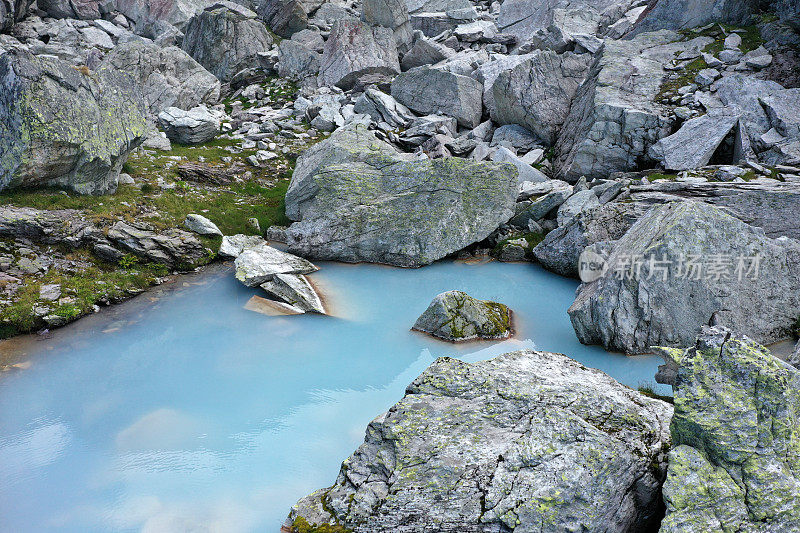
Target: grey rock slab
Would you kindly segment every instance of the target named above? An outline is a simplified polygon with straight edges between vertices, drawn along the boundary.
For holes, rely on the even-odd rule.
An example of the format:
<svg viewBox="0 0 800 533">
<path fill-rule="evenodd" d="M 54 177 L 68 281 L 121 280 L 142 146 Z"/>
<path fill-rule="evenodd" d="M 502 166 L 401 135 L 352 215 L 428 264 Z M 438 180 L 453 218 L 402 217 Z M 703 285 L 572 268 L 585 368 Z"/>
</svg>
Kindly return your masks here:
<svg viewBox="0 0 800 533">
<path fill-rule="evenodd" d="M 513 164 L 517 168 L 518 174 L 517 179 L 519 183 L 528 182 L 543 182 L 548 180 L 549 178 L 539 170 L 524 162 L 511 151 L 507 148 L 500 146 L 493 153 L 491 157 L 492 161 L 497 162 Z"/>
<path fill-rule="evenodd" d="M 653 209 L 638 220 L 624 236 L 617 240 L 608 261 L 608 272 L 594 282 L 582 284 L 568 312 L 579 340 L 586 344 L 600 344 L 610 349 L 633 353 L 647 352 L 651 346 L 687 346 L 703 325 L 711 322 L 731 328 L 763 343 L 771 343 L 787 337 L 800 312 L 800 243 L 790 239 L 769 239 L 761 229 L 749 226 L 718 208 L 701 202 L 684 201 L 669 203 Z"/>
<path fill-rule="evenodd" d="M 372 160 L 381 161 L 387 158 L 401 157 L 399 151 L 391 145 L 381 141 L 362 124 L 352 124 L 336 130 L 328 139 L 316 144 L 304 152 L 298 157 L 285 198 L 285 213 L 290 220 L 301 220 L 305 204 L 313 199 L 319 188 L 314 176 L 326 166 L 361 161 L 368 162 Z"/>
<path fill-rule="evenodd" d="M 408 387 L 404 398 L 369 424 L 363 444 L 344 462 L 334 485 L 301 499 L 292 509 L 286 524 L 290 526 L 300 517 L 312 525 L 337 524 L 355 532 L 413 533 L 436 523 L 436 530 L 469 533 L 492 531 L 644 531 L 660 513 L 660 489 L 670 437 L 668 428 L 672 410 L 670 404 L 646 397 L 594 369 L 590 369 L 562 354 L 521 350 L 472 364 L 449 358 L 439 358 Z"/>
<path fill-rule="evenodd" d="M 398 101 L 414 111 L 423 114 L 443 114 L 455 118 L 460 126 L 474 128 L 481 123 L 483 84 L 472 78 L 426 66 L 412 69 L 397 76 L 391 84 L 391 94 Z"/>
<path fill-rule="evenodd" d="M 600 205 L 597 195 L 592 190 L 582 190 L 575 193 L 565 200 L 563 204 L 558 209 L 557 218 L 557 222 L 559 226 L 565 225 L 581 213 L 594 208 Z"/>
<path fill-rule="evenodd" d="M 660 0 L 656 3 L 651 4 L 634 26 L 629 35 L 633 35 L 665 29 L 676 30 L 683 30 L 715 23 L 744 24 L 748 21 L 751 14 L 758 11 L 758 2 L 754 0 L 710 0 L 699 2 L 683 0 Z"/>
<path fill-rule="evenodd" d="M 222 257 L 237 258 L 245 249 L 259 248 L 268 244 L 261 236 L 253 235 L 235 234 L 237 235 L 225 236 L 224 235 L 218 253 Z"/>
<path fill-rule="evenodd" d="M 506 306 L 500 303 L 476 299 L 461 291 L 454 291 L 443 292 L 436 296 L 427 308 L 416 321 L 412 329 L 429 334 L 435 337 L 454 342 L 478 339 L 506 339 L 512 334 L 512 323 L 511 310 Z"/>
<path fill-rule="evenodd" d="M 688 170 L 705 166 L 723 141 L 739 123 L 739 115 L 723 109 L 716 109 L 704 115 L 686 121 L 677 132 L 661 139 L 649 148 L 648 155 L 659 162 L 668 170 Z"/>
<path fill-rule="evenodd" d="M 258 6 L 258 13 L 261 18 L 274 33 L 283 38 L 289 38 L 308 27 L 308 16 L 302 1 L 294 0 L 264 0 Z"/>
<path fill-rule="evenodd" d="M 259 286 L 271 296 L 280 300 L 304 312 L 312 312 L 322 314 L 326 314 L 324 306 L 321 298 L 306 276 L 299 274 L 276 274 L 270 279 Z"/>
<path fill-rule="evenodd" d="M 132 224 L 120 221 L 112 225 L 107 234 L 108 240 L 118 247 L 125 251 L 136 255 L 147 260 L 163 264 L 171 268 L 186 269 L 193 268 L 208 256 L 208 251 L 194 234 L 178 229 L 172 229 L 160 232 L 149 229 L 142 225 Z"/>
<path fill-rule="evenodd" d="M 260 285 L 270 280 L 277 274 L 309 274 L 319 269 L 310 262 L 302 258 L 267 245 L 245 249 L 235 258 L 235 277 L 244 284 L 251 287 Z"/>
</svg>

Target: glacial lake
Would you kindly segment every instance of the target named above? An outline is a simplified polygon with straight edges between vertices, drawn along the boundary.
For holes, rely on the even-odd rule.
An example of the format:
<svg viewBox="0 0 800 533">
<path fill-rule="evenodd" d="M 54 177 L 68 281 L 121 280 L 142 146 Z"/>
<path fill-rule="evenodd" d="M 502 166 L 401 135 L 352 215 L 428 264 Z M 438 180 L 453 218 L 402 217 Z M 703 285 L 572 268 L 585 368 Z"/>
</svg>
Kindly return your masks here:
<svg viewBox="0 0 800 533">
<path fill-rule="evenodd" d="M 421 269 L 410 270 L 370 265 L 319 264 L 321 270 L 311 276 L 336 316 L 266 316 L 243 308 L 249 299 L 261 291 L 240 286 L 228 265 L 184 277 L 48 335 L 1 342 L 25 353 L 23 369 L 0 374 L 0 532 L 44 531 L 79 532 L 140 531 L 150 533 L 200 531 L 226 532 L 278 531 L 292 504 L 303 495 L 333 483 L 342 461 L 363 441 L 366 424 L 402 397 L 406 386 L 438 356 L 452 356 L 471 362 L 525 347 L 562 352 L 629 385 L 651 383 L 661 358 L 654 356 L 627 357 L 578 343 L 566 313 L 578 284 L 529 264 L 441 262 Z M 504 302 L 514 310 L 515 338 L 502 342 L 447 344 L 408 330 L 435 295 L 449 289 L 461 289 L 476 297 Z"/>
</svg>

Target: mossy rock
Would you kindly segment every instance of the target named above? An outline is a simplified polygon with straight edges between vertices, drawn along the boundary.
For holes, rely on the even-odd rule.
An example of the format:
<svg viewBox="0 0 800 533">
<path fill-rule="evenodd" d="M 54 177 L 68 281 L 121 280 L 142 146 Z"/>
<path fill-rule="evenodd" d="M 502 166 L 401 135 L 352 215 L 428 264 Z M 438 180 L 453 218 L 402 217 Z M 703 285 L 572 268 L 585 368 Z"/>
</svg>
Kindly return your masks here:
<svg viewBox="0 0 800 533">
<path fill-rule="evenodd" d="M 463 292 L 454 290 L 437 295 L 426 310 L 418 319 L 412 329 L 418 331 L 424 332 L 442 339 L 455 342 L 476 339 L 504 339 L 511 336 L 512 330 L 511 310 L 506 306 L 500 303 L 476 299 Z"/>
</svg>

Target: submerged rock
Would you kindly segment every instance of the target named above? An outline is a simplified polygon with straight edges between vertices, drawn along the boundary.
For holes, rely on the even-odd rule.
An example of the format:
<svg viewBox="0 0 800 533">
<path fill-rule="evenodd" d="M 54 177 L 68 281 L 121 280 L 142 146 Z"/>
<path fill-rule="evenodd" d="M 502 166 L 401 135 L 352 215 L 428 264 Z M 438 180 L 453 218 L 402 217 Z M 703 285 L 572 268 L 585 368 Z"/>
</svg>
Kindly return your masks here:
<svg viewBox="0 0 800 533">
<path fill-rule="evenodd" d="M 417 320 L 411 329 L 427 333 L 433 336 L 450 341 L 462 341 L 476 339 L 506 339 L 512 334 L 511 310 L 506 306 L 497 302 L 478 300 L 461 291 L 449 291 L 437 295 L 426 310 Z"/>
<path fill-rule="evenodd" d="M 764 343 L 774 342 L 790 336 L 792 326 L 800 314 L 800 242 L 788 239 L 769 239 L 761 229 L 751 227 L 716 207 L 699 202 L 686 201 L 670 203 L 653 209 L 637 221 L 626 234 L 615 243 L 609 258 L 607 275 L 580 286 L 576 299 L 568 311 L 579 340 L 587 344 L 600 344 L 610 349 L 634 353 L 646 352 L 654 345 L 683 346 L 689 344 L 704 324 L 712 323 L 732 328 Z"/>
<path fill-rule="evenodd" d="M 237 257 L 235 261 L 236 277 L 239 281 L 248 286 L 257 286 L 272 279 L 277 274 L 308 274 L 319 270 L 316 266 L 302 258 L 282 251 L 267 245 L 245 249 Z"/>
<path fill-rule="evenodd" d="M 456 158 L 410 161 L 386 156 L 378 149 L 370 154 L 369 161 L 331 165 L 320 168 L 312 178 L 313 186 L 306 189 L 309 194 L 298 207 L 300 221 L 291 225 L 286 234 L 290 251 L 312 258 L 357 262 L 364 261 L 410 267 L 426 265 L 484 239 L 493 231 L 512 217 L 516 194 L 516 170 L 512 165 L 478 162 Z"/>
<path fill-rule="evenodd" d="M 93 72 L 85 67 L 78 68 L 49 55 L 34 56 L 27 51 L 16 49 L 0 53 L 0 190 L 8 188 L 47 186 L 62 186 L 84 194 L 104 194 L 116 190 L 119 174 L 130 152 L 142 142 L 148 129 L 145 109 L 141 93 L 134 91 L 135 84 L 125 76 L 105 67 Z"/>
<path fill-rule="evenodd" d="M 670 404 L 641 395 L 597 370 L 590 369 L 561 354 L 521 350 L 472 364 L 449 358 L 439 358 L 407 388 L 405 397 L 368 426 L 365 441 L 344 463 L 334 485 L 303 498 L 293 508 L 286 525 L 337 524 L 358 533 L 409 533 L 423 531 L 435 523 L 437 531 L 472 533 L 491 531 L 644 531 L 658 522 L 660 505 L 660 484 L 666 468 L 664 451 L 669 445 Z"/>
<path fill-rule="evenodd" d="M 660 533 L 702 533 L 710 531 L 744 531 L 777 532 L 800 530 L 800 435 L 797 428 L 800 411 L 800 371 L 776 358 L 766 349 L 744 336 L 734 335 L 726 328 L 703 328 L 694 346 L 686 350 L 676 349 L 661 350 L 666 358 L 674 360 L 678 367 L 674 385 L 675 410 L 671 426 L 674 447 L 670 453 L 667 478 L 663 490 L 667 510 Z"/>
<path fill-rule="evenodd" d="M 299 274 L 276 274 L 269 280 L 260 285 L 269 295 L 282 301 L 304 312 L 313 312 L 322 314 L 326 314 L 325 308 L 319 295 L 306 277 Z"/>
</svg>

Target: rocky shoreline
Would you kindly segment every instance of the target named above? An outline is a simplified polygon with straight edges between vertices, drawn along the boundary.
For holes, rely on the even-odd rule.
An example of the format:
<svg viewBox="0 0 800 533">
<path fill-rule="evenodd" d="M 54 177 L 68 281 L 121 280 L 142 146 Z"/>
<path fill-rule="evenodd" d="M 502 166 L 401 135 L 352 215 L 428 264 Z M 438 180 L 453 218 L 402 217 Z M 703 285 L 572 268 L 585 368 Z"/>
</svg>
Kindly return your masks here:
<svg viewBox="0 0 800 533">
<path fill-rule="evenodd" d="M 409 386 L 405 398 L 369 426 L 365 442 L 344 464 L 334 485 L 299 501 L 284 527 L 293 531 L 665 531 L 786 531 L 798 528 L 797 383 L 800 343 L 784 364 L 760 345 L 795 339 L 800 333 L 800 11 L 797 0 L 753 2 L 658 0 L 561 1 L 515 0 L 369 0 L 115 1 L 9 0 L 0 4 L 0 338 L 59 326 L 218 258 L 234 259 L 237 280 L 264 291 L 256 303 L 283 315 L 328 312 L 313 284 L 314 260 L 379 263 L 416 269 L 445 258 L 535 262 L 554 273 L 582 280 L 569 313 L 578 340 L 635 355 L 660 350 L 669 361 L 658 377 L 674 386 L 675 406 L 645 396 L 559 354 L 520 351 L 471 365 L 441 358 Z M 510 309 L 454 291 L 439 295 L 413 328 L 444 339 L 504 338 L 511 334 Z"/>
</svg>

